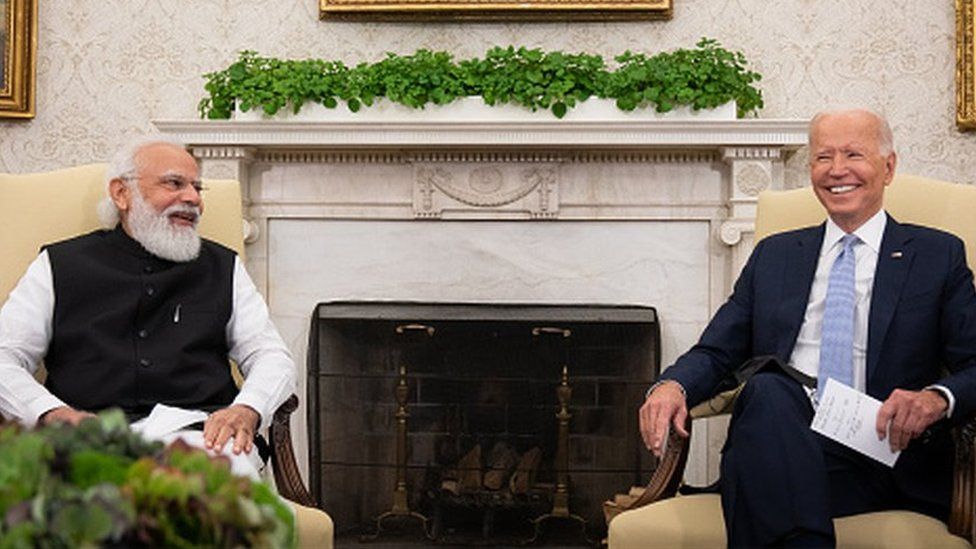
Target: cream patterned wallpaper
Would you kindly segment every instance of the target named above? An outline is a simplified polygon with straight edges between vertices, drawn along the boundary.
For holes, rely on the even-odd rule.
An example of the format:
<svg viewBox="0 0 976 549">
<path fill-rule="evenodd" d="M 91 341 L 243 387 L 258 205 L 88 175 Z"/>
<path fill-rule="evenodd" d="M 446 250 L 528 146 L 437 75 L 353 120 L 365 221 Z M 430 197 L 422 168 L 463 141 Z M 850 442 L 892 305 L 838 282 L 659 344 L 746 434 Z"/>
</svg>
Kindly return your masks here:
<svg viewBox="0 0 976 549">
<path fill-rule="evenodd" d="M 397 24 L 323 22 L 317 19 L 317 0 L 40 0 L 36 119 L 25 122 L 0 121 L 0 172 L 38 171 L 105 159 L 127 135 L 151 131 L 151 119 L 193 118 L 203 91 L 201 74 L 227 65 L 242 48 L 282 57 L 333 57 L 350 63 L 378 59 L 386 51 L 409 53 L 420 47 L 449 50 L 460 56 L 481 55 L 489 46 L 513 44 L 599 53 L 608 58 L 627 49 L 649 52 L 693 45 L 701 35 L 718 38 L 725 46 L 742 50 L 765 78 L 762 84 L 767 105 L 759 116 L 805 118 L 826 105 L 866 105 L 887 114 L 894 127 L 902 170 L 965 183 L 976 184 L 976 134 L 961 134 L 954 127 L 954 2 L 950 0 L 852 0 L 844 3 L 815 0 L 675 0 L 674 19 L 666 21 L 619 23 Z M 789 162 L 788 182 L 795 186 L 805 181 L 802 153 Z"/>
</svg>

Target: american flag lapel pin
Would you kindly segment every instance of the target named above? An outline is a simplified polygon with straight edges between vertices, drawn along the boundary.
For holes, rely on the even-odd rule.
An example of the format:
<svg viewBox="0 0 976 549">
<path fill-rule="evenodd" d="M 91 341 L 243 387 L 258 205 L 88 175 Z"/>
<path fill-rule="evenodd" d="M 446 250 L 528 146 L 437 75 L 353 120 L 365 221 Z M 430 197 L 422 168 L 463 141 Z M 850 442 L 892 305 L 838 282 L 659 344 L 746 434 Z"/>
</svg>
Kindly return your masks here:
<svg viewBox="0 0 976 549">
<path fill-rule="evenodd" d="M 903 253 L 900 251 L 895 251 L 891 253 L 891 258 L 895 259 L 899 259 L 903 257 Z"/>
</svg>

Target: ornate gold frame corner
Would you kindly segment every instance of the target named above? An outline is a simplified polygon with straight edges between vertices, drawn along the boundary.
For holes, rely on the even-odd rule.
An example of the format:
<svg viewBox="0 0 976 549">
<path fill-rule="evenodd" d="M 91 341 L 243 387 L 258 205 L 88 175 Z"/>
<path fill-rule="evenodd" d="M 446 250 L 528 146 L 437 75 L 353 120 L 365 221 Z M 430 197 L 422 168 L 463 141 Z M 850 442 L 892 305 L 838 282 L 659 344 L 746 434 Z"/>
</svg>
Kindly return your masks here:
<svg viewBox="0 0 976 549">
<path fill-rule="evenodd" d="M 439 21 L 518 21 L 535 20 L 550 21 L 561 20 L 594 21 L 656 19 L 671 19 L 674 0 L 343 0 L 320 0 L 320 18 L 331 20 L 384 21 L 405 21 L 416 20 Z"/>
<path fill-rule="evenodd" d="M 974 33 L 974 8 L 976 8 L 976 0 L 956 0 L 956 54 L 957 58 L 956 83 L 957 127 L 961 130 L 976 130 L 976 73 L 976 33 Z"/>
<path fill-rule="evenodd" d="M 4 57 L 1 64 L 3 72 L 0 76 L 0 118 L 33 118 L 35 114 L 37 21 L 37 0 L 6 0 L 4 7 L 7 11 L 6 17 L 0 19 L 7 23 L 0 49 L 0 54 Z"/>
</svg>

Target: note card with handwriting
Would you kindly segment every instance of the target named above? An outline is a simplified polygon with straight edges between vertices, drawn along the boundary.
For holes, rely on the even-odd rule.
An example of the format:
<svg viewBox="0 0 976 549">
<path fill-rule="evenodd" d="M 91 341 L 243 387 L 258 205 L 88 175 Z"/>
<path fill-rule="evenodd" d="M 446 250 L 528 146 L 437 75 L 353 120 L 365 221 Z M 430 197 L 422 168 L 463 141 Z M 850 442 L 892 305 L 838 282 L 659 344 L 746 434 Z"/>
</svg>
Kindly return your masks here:
<svg viewBox="0 0 976 549">
<path fill-rule="evenodd" d="M 877 415 L 882 402 L 830 378 L 827 382 L 811 424 L 813 430 L 884 464 L 893 467 L 901 452 L 891 452 L 887 438 L 879 441 L 875 429 Z"/>
</svg>

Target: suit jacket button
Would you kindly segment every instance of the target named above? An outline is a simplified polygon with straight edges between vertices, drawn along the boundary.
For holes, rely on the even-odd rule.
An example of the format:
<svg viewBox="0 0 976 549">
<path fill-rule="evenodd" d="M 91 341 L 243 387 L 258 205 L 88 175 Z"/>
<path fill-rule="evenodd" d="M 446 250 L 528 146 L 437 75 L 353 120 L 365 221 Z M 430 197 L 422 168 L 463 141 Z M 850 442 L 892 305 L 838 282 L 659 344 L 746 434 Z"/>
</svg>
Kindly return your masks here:
<svg viewBox="0 0 976 549">
<path fill-rule="evenodd" d="M 142 329 L 138 331 L 138 336 L 140 339 L 144 339 L 148 337 L 148 332 L 146 329 Z"/>
<path fill-rule="evenodd" d="M 152 363 L 150 359 L 143 358 L 139 360 L 139 365 L 145 368 L 146 368 L 150 367 Z"/>
<path fill-rule="evenodd" d="M 155 288 L 152 286 L 148 286 L 145 288 L 145 292 L 147 296 L 152 297 L 156 292 Z"/>
</svg>

